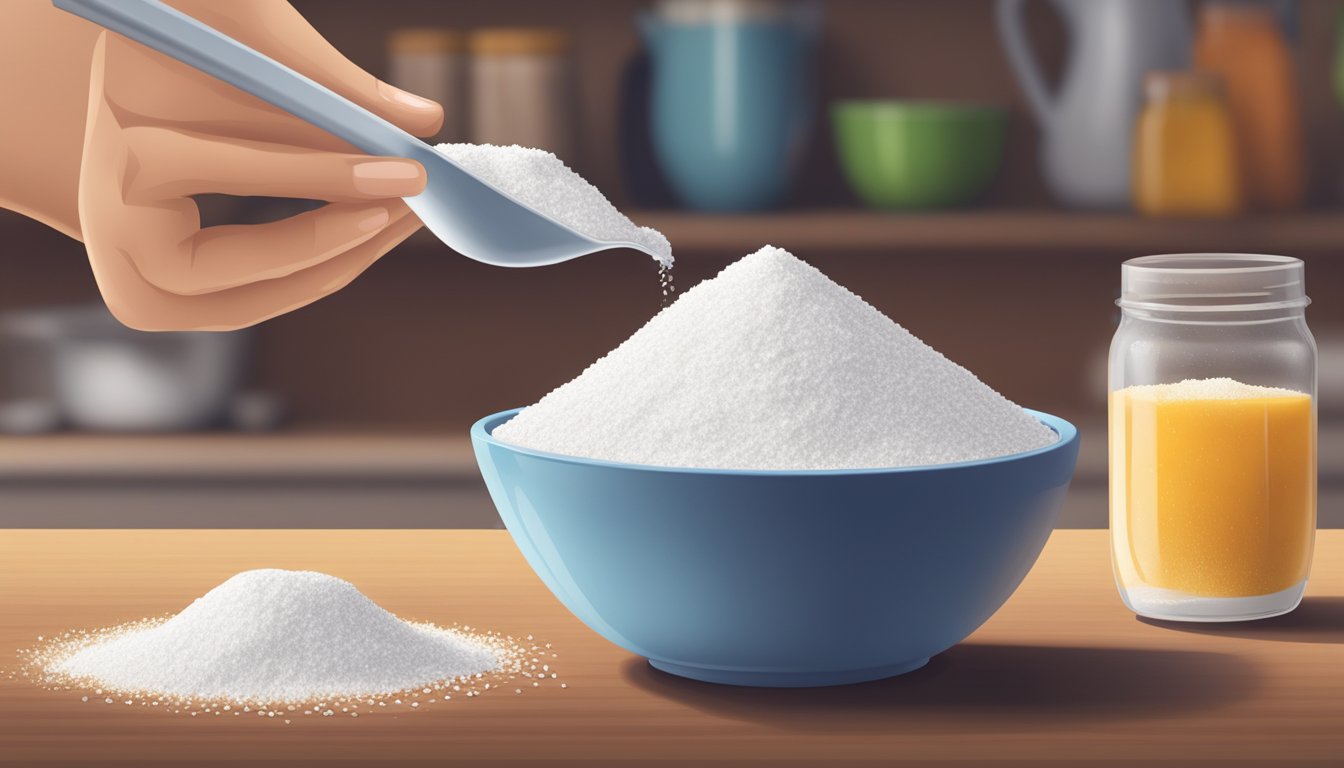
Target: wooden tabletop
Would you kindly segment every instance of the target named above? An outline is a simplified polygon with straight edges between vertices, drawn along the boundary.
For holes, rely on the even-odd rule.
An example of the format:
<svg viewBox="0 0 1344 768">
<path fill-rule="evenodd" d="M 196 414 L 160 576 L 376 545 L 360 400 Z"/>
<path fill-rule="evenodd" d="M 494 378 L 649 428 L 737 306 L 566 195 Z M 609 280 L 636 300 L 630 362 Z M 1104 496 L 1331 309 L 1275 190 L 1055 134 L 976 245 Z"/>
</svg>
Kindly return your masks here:
<svg viewBox="0 0 1344 768">
<path fill-rule="evenodd" d="M 1105 531 L 1056 531 L 1037 566 L 1007 605 L 971 638 L 910 675 L 872 684 L 812 690 L 755 690 L 699 684 L 664 675 L 591 633 L 551 597 L 500 531 L 192 531 L 0 531 L 0 760 L 18 763 L 122 761 L 128 764 L 265 761 L 281 764 L 345 761 L 387 766 L 412 762 L 551 761 L 577 764 L 765 760 L 766 764 L 855 762 L 1079 764 L 1133 760 L 1340 764 L 1344 756 L 1344 531 L 1321 531 L 1307 599 L 1295 613 L 1276 619 L 1239 625 L 1160 625 L 1137 620 L 1120 602 L 1112 585 Z M 17 651 L 42 635 L 174 611 L 239 570 L 257 567 L 309 568 L 348 578 L 379 603 L 402 616 L 482 627 L 553 643 L 561 682 L 517 694 L 506 689 L 423 708 L 379 711 L 365 717 L 296 717 L 289 726 L 268 718 L 188 717 L 145 707 L 82 703 L 79 691 L 48 691 L 11 676 Z"/>
</svg>

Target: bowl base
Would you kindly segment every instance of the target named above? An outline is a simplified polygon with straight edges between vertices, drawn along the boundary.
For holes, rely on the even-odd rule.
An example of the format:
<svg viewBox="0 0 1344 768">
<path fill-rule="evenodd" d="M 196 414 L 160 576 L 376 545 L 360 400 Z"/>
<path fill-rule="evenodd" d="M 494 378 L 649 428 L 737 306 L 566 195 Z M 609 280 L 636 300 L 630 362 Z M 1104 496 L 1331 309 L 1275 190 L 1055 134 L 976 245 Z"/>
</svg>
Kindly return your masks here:
<svg viewBox="0 0 1344 768">
<path fill-rule="evenodd" d="M 856 670 L 847 670 L 812 672 L 766 671 L 747 669 L 730 669 L 703 667 L 649 659 L 649 664 L 656 669 L 669 674 L 704 682 L 727 685 L 755 687 L 821 687 L 868 682 L 904 674 L 918 669 L 928 664 L 929 658 L 925 657 L 897 664 Z"/>
</svg>

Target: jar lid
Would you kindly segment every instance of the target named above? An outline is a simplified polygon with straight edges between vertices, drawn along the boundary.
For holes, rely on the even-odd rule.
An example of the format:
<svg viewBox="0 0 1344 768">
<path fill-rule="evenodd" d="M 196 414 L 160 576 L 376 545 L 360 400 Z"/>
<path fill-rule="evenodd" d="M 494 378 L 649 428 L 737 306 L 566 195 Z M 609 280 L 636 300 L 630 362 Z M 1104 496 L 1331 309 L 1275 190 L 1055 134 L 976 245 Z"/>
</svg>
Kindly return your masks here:
<svg viewBox="0 0 1344 768">
<path fill-rule="evenodd" d="M 502 55 L 560 55 L 566 53 L 571 45 L 568 33 L 563 30 L 554 28 L 512 28 L 500 27 L 478 29 L 471 34 L 468 45 L 472 54 L 481 56 Z"/>
<path fill-rule="evenodd" d="M 680 24 L 736 23 L 751 21 L 772 21 L 787 18 L 791 12 L 789 6 L 776 0 L 661 0 L 656 7 L 659 18 L 667 23 Z"/>
<path fill-rule="evenodd" d="M 1201 5 L 1201 19 L 1207 22 L 1248 22 L 1277 24 L 1276 10 L 1272 5 L 1253 0 L 1212 0 Z"/>
<path fill-rule="evenodd" d="M 1222 99 L 1224 93 L 1223 78 L 1216 73 L 1192 71 L 1151 71 L 1144 77 L 1144 89 L 1147 100 L 1153 102 L 1202 98 Z"/>
<path fill-rule="evenodd" d="M 464 36 L 461 32 L 446 28 L 416 27 L 393 30 L 388 36 L 388 49 L 394 54 L 433 53 L 443 54 L 460 53 L 464 50 Z"/>
<path fill-rule="evenodd" d="M 1278 255 L 1215 253 L 1155 255 L 1132 259 L 1123 263 L 1121 297 L 1116 303 L 1124 309 L 1201 312 L 1222 311 L 1249 311 L 1305 307 L 1309 302 L 1304 285 L 1304 264 L 1300 259 Z"/>
</svg>

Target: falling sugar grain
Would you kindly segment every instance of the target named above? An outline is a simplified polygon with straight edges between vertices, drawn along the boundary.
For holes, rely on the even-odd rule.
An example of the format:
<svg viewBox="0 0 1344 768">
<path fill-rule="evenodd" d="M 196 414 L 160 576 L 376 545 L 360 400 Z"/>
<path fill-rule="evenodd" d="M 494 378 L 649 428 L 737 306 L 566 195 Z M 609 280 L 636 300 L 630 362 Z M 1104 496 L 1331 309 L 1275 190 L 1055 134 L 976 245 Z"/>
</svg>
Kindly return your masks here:
<svg viewBox="0 0 1344 768">
<path fill-rule="evenodd" d="M 659 286 L 661 293 L 661 305 L 665 307 L 675 300 L 675 287 L 674 276 L 671 267 L 660 263 L 658 269 Z"/>
</svg>

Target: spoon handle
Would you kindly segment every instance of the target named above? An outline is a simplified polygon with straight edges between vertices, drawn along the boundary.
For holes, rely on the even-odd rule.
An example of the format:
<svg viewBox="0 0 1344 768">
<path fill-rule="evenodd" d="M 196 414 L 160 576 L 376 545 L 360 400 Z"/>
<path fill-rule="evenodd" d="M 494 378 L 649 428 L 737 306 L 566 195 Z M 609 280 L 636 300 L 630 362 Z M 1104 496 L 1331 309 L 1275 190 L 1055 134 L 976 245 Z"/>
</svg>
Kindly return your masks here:
<svg viewBox="0 0 1344 768">
<path fill-rule="evenodd" d="M 344 140 L 370 154 L 407 157 L 428 146 L 396 126 L 307 77 L 158 0 L 53 0 L 53 5 L 135 41 L 238 88 Z"/>
</svg>

